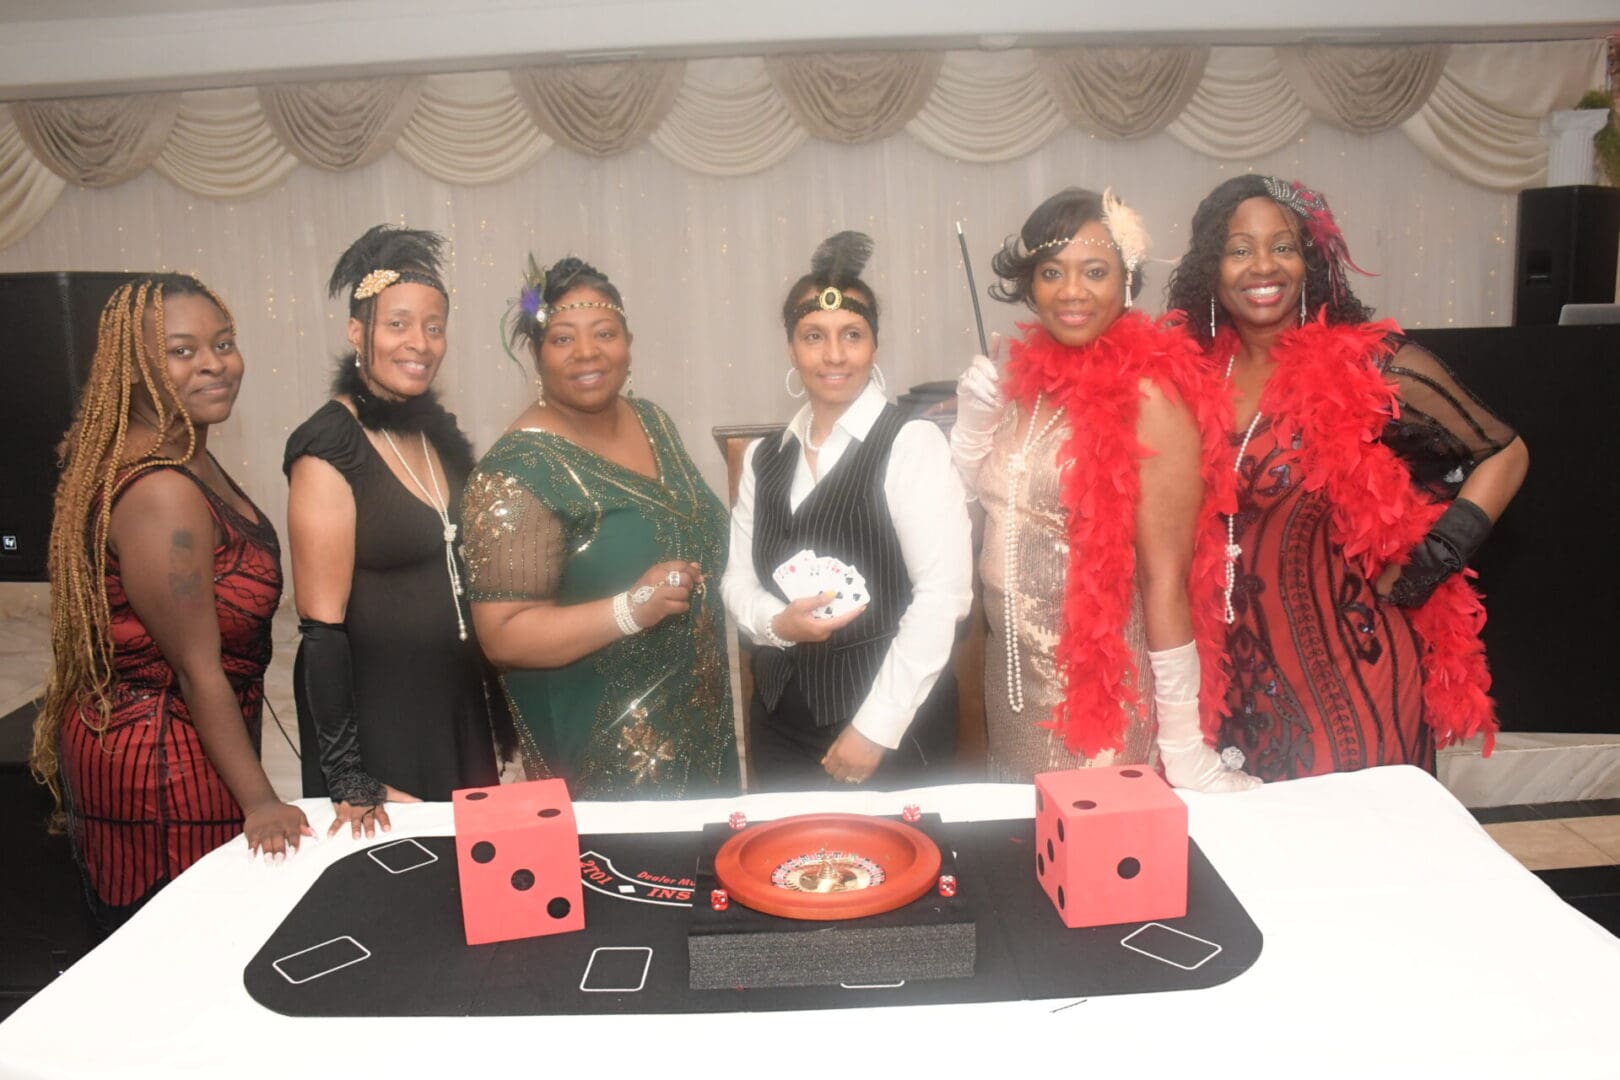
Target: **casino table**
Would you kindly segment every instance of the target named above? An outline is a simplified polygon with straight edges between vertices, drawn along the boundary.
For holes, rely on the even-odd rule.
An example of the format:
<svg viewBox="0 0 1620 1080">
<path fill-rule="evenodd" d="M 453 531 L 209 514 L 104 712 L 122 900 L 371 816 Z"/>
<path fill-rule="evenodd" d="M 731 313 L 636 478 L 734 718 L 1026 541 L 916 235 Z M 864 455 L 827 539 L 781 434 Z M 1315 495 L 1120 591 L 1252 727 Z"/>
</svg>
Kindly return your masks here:
<svg viewBox="0 0 1620 1080">
<path fill-rule="evenodd" d="M 886 1003 L 884 987 L 850 989 L 855 1007 L 718 1012 L 602 1012 L 566 1015 L 295 1017 L 262 1007 L 244 987 L 244 972 L 327 871 L 365 846 L 452 833 L 449 804 L 391 806 L 393 832 L 377 840 L 324 839 L 279 867 L 251 861 L 240 839 L 201 860 L 129 923 L 0 1025 L 0 1077 L 99 1077 L 516 1076 L 652 1074 L 682 1077 L 835 1070 L 841 1074 L 981 1073 L 986 1069 L 1115 1069 L 1145 1076 L 1333 1075 L 1620 1076 L 1620 941 L 1568 906 L 1501 849 L 1436 781 L 1416 768 L 1394 767 L 1271 785 L 1236 796 L 1186 794 L 1190 834 L 1265 938 L 1253 965 L 1215 986 L 1162 992 L 905 1006 Z M 666 803 L 576 803 L 580 833 L 606 835 L 690 832 L 740 809 L 754 822 L 815 810 L 893 815 L 912 802 L 952 823 L 1005 821 L 1033 814 L 1031 786 L 966 784 L 897 793 L 844 792 Z M 330 812 L 313 800 L 302 805 L 323 832 Z M 732 993 L 739 1010 L 748 1010 L 748 993 Z"/>
</svg>

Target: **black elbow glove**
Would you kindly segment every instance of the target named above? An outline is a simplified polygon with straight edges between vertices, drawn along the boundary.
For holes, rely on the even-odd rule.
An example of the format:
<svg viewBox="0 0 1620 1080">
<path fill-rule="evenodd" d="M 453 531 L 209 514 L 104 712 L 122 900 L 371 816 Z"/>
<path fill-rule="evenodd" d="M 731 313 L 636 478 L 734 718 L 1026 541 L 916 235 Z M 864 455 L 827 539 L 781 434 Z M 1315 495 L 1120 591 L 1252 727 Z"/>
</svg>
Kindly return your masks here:
<svg viewBox="0 0 1620 1080">
<path fill-rule="evenodd" d="M 1445 579 L 1462 570 L 1483 543 L 1492 528 L 1492 521 L 1479 507 L 1466 499 L 1457 498 L 1435 523 L 1428 534 L 1412 551 L 1410 560 L 1392 586 L 1388 598 L 1397 605 L 1408 608 L 1422 606 Z"/>
<path fill-rule="evenodd" d="M 364 771 L 354 704 L 351 650 L 345 625 L 300 619 L 299 667 L 302 677 L 299 692 L 300 705 L 308 707 L 319 741 L 319 761 L 331 800 L 358 806 L 376 806 L 385 802 L 384 784 Z"/>
</svg>

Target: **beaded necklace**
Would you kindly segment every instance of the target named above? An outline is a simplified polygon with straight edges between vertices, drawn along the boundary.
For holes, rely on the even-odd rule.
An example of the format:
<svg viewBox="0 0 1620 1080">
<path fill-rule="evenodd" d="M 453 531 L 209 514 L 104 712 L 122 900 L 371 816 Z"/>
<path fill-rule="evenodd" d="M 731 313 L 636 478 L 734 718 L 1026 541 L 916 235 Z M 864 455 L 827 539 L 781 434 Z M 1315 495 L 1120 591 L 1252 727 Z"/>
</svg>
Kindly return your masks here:
<svg viewBox="0 0 1620 1080">
<path fill-rule="evenodd" d="M 1012 474 L 1009 491 L 1004 540 L 1004 567 L 1006 590 L 1004 613 L 1004 632 L 1007 656 L 1007 684 L 1009 705 L 1014 713 L 1021 713 L 1025 704 L 1021 674 L 1021 652 L 1018 642 L 1018 572 L 1019 568 L 1017 514 L 1019 491 L 1023 476 L 1028 468 L 1028 456 L 1033 446 L 1047 435 L 1064 413 L 1063 406 L 1054 411 L 1037 435 L 1035 423 L 1044 395 L 1038 392 L 1034 402 L 1022 446 L 1010 459 L 1009 466 Z"/>
<path fill-rule="evenodd" d="M 388 431 L 384 429 L 382 434 L 408 476 L 440 519 L 443 526 L 446 563 L 453 594 L 460 640 L 465 641 L 468 636 L 460 601 L 464 592 L 453 551 L 458 527 L 450 521 L 447 501 L 439 486 L 425 433 L 419 433 L 431 487 L 424 485 L 412 469 Z"/>
<path fill-rule="evenodd" d="M 1226 516 L 1227 542 L 1225 552 L 1224 619 L 1229 626 L 1235 622 L 1235 612 L 1232 602 L 1236 578 L 1236 564 L 1242 553 L 1242 547 L 1235 542 L 1235 512 Z M 1241 477 L 1241 466 L 1244 455 L 1263 415 L 1263 411 L 1257 410 L 1245 433 L 1233 465 L 1234 474 Z M 1235 364 L 1236 354 L 1232 353 L 1226 367 L 1225 378 L 1229 383 Z"/>
</svg>

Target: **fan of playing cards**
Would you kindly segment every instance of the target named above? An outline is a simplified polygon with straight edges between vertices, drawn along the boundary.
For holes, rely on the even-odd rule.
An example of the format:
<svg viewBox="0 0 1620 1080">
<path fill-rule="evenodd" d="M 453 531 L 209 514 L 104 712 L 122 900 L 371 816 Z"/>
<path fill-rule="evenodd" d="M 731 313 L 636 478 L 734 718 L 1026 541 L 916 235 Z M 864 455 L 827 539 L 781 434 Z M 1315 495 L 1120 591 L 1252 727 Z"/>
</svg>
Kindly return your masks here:
<svg viewBox="0 0 1620 1080">
<path fill-rule="evenodd" d="M 790 602 L 817 595 L 826 595 L 826 602 L 812 610 L 816 618 L 833 618 L 865 605 L 870 601 L 865 579 L 855 567 L 831 556 L 818 556 L 813 550 L 805 549 L 792 556 L 774 571 L 773 577 Z"/>
</svg>

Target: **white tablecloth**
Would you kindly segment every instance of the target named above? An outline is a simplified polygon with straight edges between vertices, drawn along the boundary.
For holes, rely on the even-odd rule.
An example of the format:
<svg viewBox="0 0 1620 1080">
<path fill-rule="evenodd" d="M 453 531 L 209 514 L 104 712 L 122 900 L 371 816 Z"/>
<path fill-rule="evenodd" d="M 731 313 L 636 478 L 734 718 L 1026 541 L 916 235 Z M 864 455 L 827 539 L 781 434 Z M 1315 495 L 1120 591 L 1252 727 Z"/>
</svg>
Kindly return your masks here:
<svg viewBox="0 0 1620 1080">
<path fill-rule="evenodd" d="M 121 930 L 0 1025 L 0 1075 L 8 1077 L 281 1077 L 552 1076 L 556 1069 L 692 1078 L 798 1071 L 808 1053 L 859 1067 L 951 1076 L 1024 1065 L 1082 1076 L 1098 1067 L 1126 1068 L 1141 1076 L 1210 1077 L 1338 1075 L 1620 1077 L 1620 941 L 1565 904 L 1498 846 L 1439 784 L 1417 769 L 1398 767 L 1272 785 L 1236 796 L 1187 795 L 1191 832 L 1262 930 L 1265 948 L 1252 969 L 1209 990 L 1057 1001 L 779 1013 L 636 1016 L 326 1019 L 287 1018 L 261 1008 L 243 990 L 242 969 L 323 869 L 364 842 L 325 838 L 280 867 L 250 861 L 241 838 L 200 861 Z M 1016 785 L 965 785 L 894 794 L 767 795 L 683 804 L 576 804 L 581 832 L 690 830 L 741 807 L 756 821 L 812 809 L 894 813 L 912 801 L 951 820 L 995 819 L 1032 814 L 1032 788 Z M 453 832 L 449 803 L 392 807 L 393 838 Z M 331 821 L 324 803 L 304 803 L 319 832 Z"/>
</svg>

